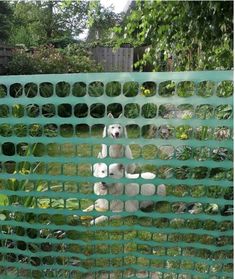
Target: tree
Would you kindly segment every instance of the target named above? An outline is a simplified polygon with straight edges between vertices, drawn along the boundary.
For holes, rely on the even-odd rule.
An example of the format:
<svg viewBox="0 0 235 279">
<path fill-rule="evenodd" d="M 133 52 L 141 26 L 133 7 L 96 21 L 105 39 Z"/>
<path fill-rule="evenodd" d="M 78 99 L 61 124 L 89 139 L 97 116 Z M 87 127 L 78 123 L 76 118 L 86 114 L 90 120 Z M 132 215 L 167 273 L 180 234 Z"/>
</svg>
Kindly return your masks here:
<svg viewBox="0 0 235 279">
<path fill-rule="evenodd" d="M 83 32 L 87 25 L 88 16 L 89 4 L 87 1 L 83 0 L 78 0 L 74 1 L 70 0 L 64 0 L 60 1 L 56 1 L 55 5 L 57 5 L 55 7 L 57 11 L 57 20 L 60 29 L 70 33 L 73 37 L 79 36 Z"/>
<path fill-rule="evenodd" d="M 7 41 L 10 35 L 11 23 L 12 15 L 12 11 L 10 5 L 6 2 L 2 1 L 1 3 L 0 1 L 0 41 Z"/>
<path fill-rule="evenodd" d="M 112 10 L 112 6 L 107 8 L 103 7 L 99 1 L 91 1 L 89 5 L 88 19 L 88 23 L 89 31 L 87 41 L 90 42 L 96 42 L 98 41 L 104 43 L 110 42 L 112 40 L 113 32 L 113 27 L 121 23 L 123 17 L 123 13 L 116 13 Z"/>
<path fill-rule="evenodd" d="M 12 7 L 14 12 L 13 15 L 13 23 L 11 32 L 10 41 L 13 44 L 24 44 L 27 46 L 35 46 L 42 42 L 46 41 L 46 31 L 44 28 L 44 24 L 45 18 L 43 12 L 41 8 L 41 4 L 37 2 L 37 4 L 28 2 L 26 3 L 23 2 L 13 3 Z"/>
<path fill-rule="evenodd" d="M 13 3 L 12 6 L 14 12 L 13 17 L 14 19 L 10 39 L 11 43 L 16 44 L 22 43 L 28 46 L 37 46 L 43 44 L 47 44 L 51 43 L 55 45 L 63 47 L 70 43 L 75 41 L 74 36 L 78 36 L 82 32 L 86 25 L 87 19 L 87 11 L 88 3 L 85 1 L 72 1 L 64 0 L 62 1 L 46 1 L 42 2 L 38 1 L 34 2 L 21 2 Z"/>
<path fill-rule="evenodd" d="M 137 1 L 135 6 L 127 19 L 125 26 L 121 29 L 116 29 L 122 38 L 125 37 L 124 41 L 132 43 L 134 46 L 149 45 L 150 47 L 145 53 L 142 60 L 138 61 L 140 65 L 144 65 L 148 63 L 152 64 L 155 70 L 166 70 L 164 61 L 172 55 L 174 59 L 175 70 L 183 70 L 222 69 L 231 69 L 233 64 L 233 2 L 225 1 Z M 120 43 L 124 39 L 120 39 Z"/>
</svg>

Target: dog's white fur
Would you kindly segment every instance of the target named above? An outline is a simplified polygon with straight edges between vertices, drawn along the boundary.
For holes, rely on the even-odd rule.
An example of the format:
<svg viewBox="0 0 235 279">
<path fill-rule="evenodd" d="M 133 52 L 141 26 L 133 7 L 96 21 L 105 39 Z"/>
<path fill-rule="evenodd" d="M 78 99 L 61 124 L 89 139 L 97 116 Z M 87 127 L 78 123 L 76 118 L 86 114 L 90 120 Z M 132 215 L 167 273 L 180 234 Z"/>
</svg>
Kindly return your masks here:
<svg viewBox="0 0 235 279">
<path fill-rule="evenodd" d="M 129 145 L 124 146 L 120 144 L 113 144 L 109 146 L 109 149 L 106 144 L 102 144 L 102 149 L 101 154 L 103 158 L 107 157 L 108 156 L 114 158 L 127 157 L 125 158 L 133 159 L 132 153 L 130 148 Z M 127 133 L 126 128 L 119 124 L 112 124 L 107 127 L 104 127 L 103 134 L 103 138 L 107 137 L 107 136 L 115 140 L 116 139 L 123 137 L 127 138 Z M 129 164 L 127 167 L 127 171 L 132 174 L 135 170 L 135 164 Z M 107 117 L 113 118 L 113 116 L 110 112 Z M 119 119 L 121 116 L 120 114 Z"/>
<path fill-rule="evenodd" d="M 166 188 L 164 184 L 158 185 L 157 187 L 153 184 L 149 183 L 140 185 L 136 183 L 129 183 L 125 185 L 114 181 L 114 183 L 107 184 L 102 182 L 98 182 L 94 184 L 94 193 L 98 195 L 106 195 L 108 194 L 116 196 L 120 195 L 135 196 L 139 194 L 145 196 L 152 196 L 156 194 L 158 195 L 165 196 L 166 194 Z M 97 199 L 94 205 L 92 205 L 83 211 L 87 212 L 95 209 L 98 211 L 104 211 L 109 210 L 113 212 L 120 212 L 125 211 L 130 212 L 134 212 L 140 209 L 153 205 L 153 201 L 149 199 L 145 201 L 140 201 L 130 198 L 130 200 L 122 201 L 117 199 L 109 201 L 105 199 Z M 111 164 L 108 169 L 106 164 L 102 163 L 98 163 L 94 165 L 94 176 L 99 178 L 103 178 L 108 176 L 113 178 L 115 180 L 123 177 L 124 176 L 131 179 L 135 179 L 139 177 L 139 174 L 133 174 L 125 173 L 124 166 L 121 164 Z M 108 217 L 103 215 L 98 217 L 91 221 L 91 224 L 97 224 L 104 221 L 108 219 Z M 141 177 L 145 179 L 153 179 L 156 177 L 154 173 L 146 172 L 141 174 Z M 116 215 L 117 216 L 111 216 L 110 219 L 119 218 L 121 217 Z"/>
</svg>

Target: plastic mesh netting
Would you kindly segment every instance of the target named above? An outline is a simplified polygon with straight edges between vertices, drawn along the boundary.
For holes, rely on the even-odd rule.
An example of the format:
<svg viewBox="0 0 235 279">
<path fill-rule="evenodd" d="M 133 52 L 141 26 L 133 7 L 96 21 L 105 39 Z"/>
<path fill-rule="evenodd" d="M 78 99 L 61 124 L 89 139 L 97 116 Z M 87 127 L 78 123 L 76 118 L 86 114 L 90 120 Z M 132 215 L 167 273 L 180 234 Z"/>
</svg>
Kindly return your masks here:
<svg viewBox="0 0 235 279">
<path fill-rule="evenodd" d="M 232 139 L 233 111 L 233 73 L 229 71 L 200 72 L 160 73 L 115 73 L 9 76 L 0 76 L 0 278 L 7 278 L 200 278 L 233 278 L 233 242 L 233 143 Z"/>
</svg>

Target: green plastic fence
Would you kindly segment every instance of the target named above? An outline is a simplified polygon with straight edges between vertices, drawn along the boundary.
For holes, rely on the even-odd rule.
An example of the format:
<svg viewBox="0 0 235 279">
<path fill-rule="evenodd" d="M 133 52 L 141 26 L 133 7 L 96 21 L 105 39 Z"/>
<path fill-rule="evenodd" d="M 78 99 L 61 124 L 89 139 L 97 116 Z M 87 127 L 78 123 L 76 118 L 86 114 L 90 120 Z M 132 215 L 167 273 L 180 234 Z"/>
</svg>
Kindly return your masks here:
<svg viewBox="0 0 235 279">
<path fill-rule="evenodd" d="M 0 278 L 223 278 L 233 278 L 232 269 L 233 188 L 232 175 L 232 149 L 233 73 L 229 71 L 206 71 L 202 72 L 157 73 L 111 73 L 11 76 L 0 77 L 0 240 Z M 135 163 L 135 173 L 151 172 L 157 175 L 153 180 L 121 178 L 115 181 L 111 176 L 103 178 L 101 182 L 126 184 L 132 182 L 141 184 L 146 181 L 155 185 L 165 184 L 166 195 L 136 196 L 119 195 L 117 199 L 124 202 L 131 199 L 142 201 L 148 199 L 155 202 L 153 207 L 144 210 L 115 212 L 95 210 L 88 212 L 82 211 L 100 198 L 93 192 L 93 185 L 101 179 L 92 175 L 92 167 L 96 162 L 125 164 Z M 103 144 L 110 145 L 115 144 L 130 145 L 133 158 L 97 158 Z M 126 127 L 128 136 L 117 139 L 102 136 L 103 126 L 118 123 Z M 123 217 L 94 225 L 90 224 L 93 219 L 102 215 Z M 118 196 L 108 194 L 104 198 L 110 202 Z M 106 117 L 110 111 L 115 118 Z"/>
</svg>

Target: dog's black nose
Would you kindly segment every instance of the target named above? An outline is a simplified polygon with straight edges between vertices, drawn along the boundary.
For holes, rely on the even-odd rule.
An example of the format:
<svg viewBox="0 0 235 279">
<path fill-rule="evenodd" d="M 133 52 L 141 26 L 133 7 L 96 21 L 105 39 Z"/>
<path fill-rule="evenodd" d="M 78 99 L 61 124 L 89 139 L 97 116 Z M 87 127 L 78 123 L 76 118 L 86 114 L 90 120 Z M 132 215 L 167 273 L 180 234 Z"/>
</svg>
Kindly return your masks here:
<svg viewBox="0 0 235 279">
<path fill-rule="evenodd" d="M 106 182 L 101 182 L 102 186 L 106 187 L 107 186 Z"/>
<path fill-rule="evenodd" d="M 117 137 L 119 137 L 119 132 L 116 132 L 115 135 Z"/>
</svg>

